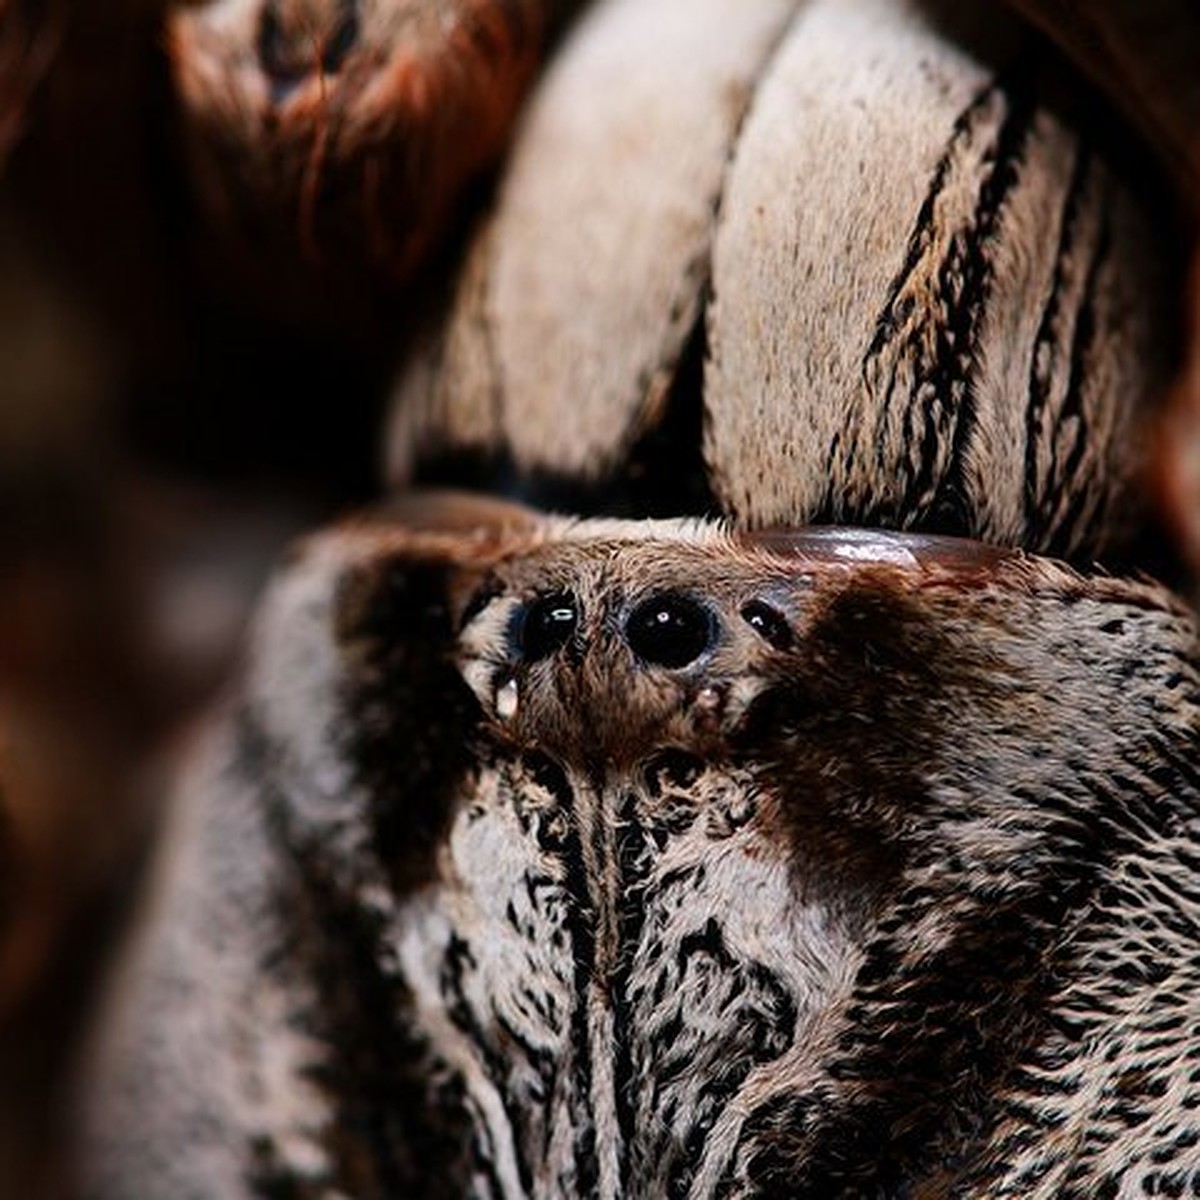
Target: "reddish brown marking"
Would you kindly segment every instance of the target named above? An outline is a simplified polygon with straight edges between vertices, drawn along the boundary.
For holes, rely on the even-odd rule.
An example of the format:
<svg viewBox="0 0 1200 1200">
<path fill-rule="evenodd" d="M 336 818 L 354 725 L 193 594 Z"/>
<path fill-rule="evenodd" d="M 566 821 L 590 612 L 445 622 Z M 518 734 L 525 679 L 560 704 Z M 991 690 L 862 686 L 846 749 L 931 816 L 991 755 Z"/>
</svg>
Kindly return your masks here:
<svg viewBox="0 0 1200 1200">
<path fill-rule="evenodd" d="M 1194 570 L 1200 570 L 1200 255 L 1196 256 L 1192 282 L 1188 363 L 1176 386 L 1159 432 L 1157 487 L 1169 520 L 1187 560 Z"/>
<path fill-rule="evenodd" d="M 823 563 L 841 563 L 851 568 L 877 565 L 908 569 L 933 568 L 958 576 L 985 576 L 1021 557 L 1019 552 L 965 538 L 831 526 L 825 527 L 781 528 L 739 535 L 739 542 L 747 547 L 763 549 L 782 557 L 810 558 Z"/>
<path fill-rule="evenodd" d="M 539 62 L 553 17 L 564 4 L 541 0 L 502 4 L 492 0 L 433 0 L 426 6 L 398 6 L 394 30 L 360 19 L 331 71 L 329 40 L 338 29 L 313 30 L 312 54 L 295 55 L 285 82 L 259 52 L 262 7 L 233 31 L 210 18 L 211 3 L 178 10 L 169 29 L 174 82 L 180 97 L 193 172 L 202 203 L 229 240 L 230 264 L 285 307 L 315 306 L 323 323 L 338 306 L 328 294 L 331 281 L 349 296 L 361 293 L 363 285 L 393 285 L 408 278 L 450 218 L 466 184 L 498 156 Z"/>
</svg>

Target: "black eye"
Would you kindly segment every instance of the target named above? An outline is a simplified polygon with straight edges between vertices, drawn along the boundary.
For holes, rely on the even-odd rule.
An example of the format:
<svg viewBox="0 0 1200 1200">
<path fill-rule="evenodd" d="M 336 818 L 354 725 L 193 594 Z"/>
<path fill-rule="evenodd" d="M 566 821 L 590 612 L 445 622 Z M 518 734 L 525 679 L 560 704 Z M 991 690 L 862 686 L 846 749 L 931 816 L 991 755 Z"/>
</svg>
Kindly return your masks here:
<svg viewBox="0 0 1200 1200">
<path fill-rule="evenodd" d="M 761 637 L 778 650 L 788 650 L 794 643 L 794 635 L 784 616 L 763 601 L 750 601 L 741 610 L 741 616 Z"/>
<path fill-rule="evenodd" d="M 696 601 L 678 594 L 665 593 L 645 600 L 636 607 L 627 619 L 625 633 L 631 648 L 645 662 L 670 668 L 681 668 L 695 661 L 711 646 L 715 632 L 713 619 L 709 611 Z"/>
<path fill-rule="evenodd" d="M 519 647 L 524 657 L 532 662 L 548 657 L 562 647 L 571 639 L 578 623 L 577 600 L 569 593 L 557 593 L 536 599 L 526 610 L 519 632 Z"/>
</svg>

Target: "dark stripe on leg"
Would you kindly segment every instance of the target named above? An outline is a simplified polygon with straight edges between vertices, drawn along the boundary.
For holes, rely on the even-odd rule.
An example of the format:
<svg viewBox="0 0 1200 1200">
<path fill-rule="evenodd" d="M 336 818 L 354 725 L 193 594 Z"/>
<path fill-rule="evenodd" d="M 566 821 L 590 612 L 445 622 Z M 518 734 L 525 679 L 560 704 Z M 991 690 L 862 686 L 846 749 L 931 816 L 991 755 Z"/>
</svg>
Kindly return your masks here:
<svg viewBox="0 0 1200 1200">
<path fill-rule="evenodd" d="M 868 422 L 859 436 L 875 443 L 860 447 L 862 456 L 873 458 L 877 475 L 884 479 L 900 476 L 900 496 L 887 501 L 868 494 L 851 512 L 831 484 L 824 507 L 834 516 L 875 524 L 934 528 L 948 532 L 974 532 L 965 501 L 965 459 L 976 424 L 972 386 L 978 370 L 979 340 L 996 273 L 993 249 L 1008 198 L 1018 181 L 1036 111 L 1032 86 L 1025 71 L 994 81 L 981 91 L 955 122 L 946 152 L 938 163 L 908 242 L 904 265 L 894 279 L 863 361 L 861 375 L 868 411 L 884 415 L 904 404 L 899 439 L 877 436 L 883 421 Z M 978 191 L 974 207 L 958 228 L 940 228 L 941 208 L 964 173 L 978 174 Z M 949 242 L 940 261 L 931 259 L 937 241 Z M 912 376 L 905 385 L 897 385 L 901 373 Z"/>
<path fill-rule="evenodd" d="M 1061 211 L 1059 235 L 1051 286 L 1041 317 L 1031 359 L 1026 421 L 1024 500 L 1025 526 L 1034 543 L 1039 540 L 1047 513 L 1042 501 L 1044 479 L 1039 469 L 1041 445 L 1064 355 L 1063 336 L 1064 306 L 1076 272 L 1076 257 L 1079 252 L 1080 220 L 1091 177 L 1091 153 L 1082 144 L 1078 150 L 1071 181 Z"/>
<path fill-rule="evenodd" d="M 950 399 L 949 414 L 953 424 L 951 452 L 948 468 L 936 484 L 932 503 L 928 506 L 928 527 L 943 532 L 976 533 L 966 494 L 965 467 L 967 452 L 976 429 L 977 419 L 974 385 L 980 368 L 979 352 L 982 327 L 995 282 L 994 251 L 1007 200 L 1018 183 L 1036 111 L 1030 79 L 1022 77 L 1001 85 L 1009 110 L 1000 131 L 989 176 L 983 182 L 971 224 L 956 237 L 938 278 L 960 276 L 955 299 L 937 333 L 938 356 L 931 382 L 936 393 Z M 917 501 L 922 497 L 927 481 L 918 479 Z"/>
<path fill-rule="evenodd" d="M 1105 211 L 1084 284 L 1071 347 L 1069 384 L 1051 442 L 1050 485 L 1047 492 L 1045 511 L 1053 533 L 1048 546 L 1048 553 L 1066 556 L 1072 549 L 1092 498 L 1085 479 L 1079 477 L 1089 443 L 1088 407 L 1084 394 L 1089 382 L 1089 366 L 1096 339 L 1096 295 L 1099 276 L 1109 257 L 1111 238 Z M 1070 447 L 1060 463 L 1058 450 L 1059 437 L 1068 428 L 1069 423 L 1074 423 Z"/>
</svg>

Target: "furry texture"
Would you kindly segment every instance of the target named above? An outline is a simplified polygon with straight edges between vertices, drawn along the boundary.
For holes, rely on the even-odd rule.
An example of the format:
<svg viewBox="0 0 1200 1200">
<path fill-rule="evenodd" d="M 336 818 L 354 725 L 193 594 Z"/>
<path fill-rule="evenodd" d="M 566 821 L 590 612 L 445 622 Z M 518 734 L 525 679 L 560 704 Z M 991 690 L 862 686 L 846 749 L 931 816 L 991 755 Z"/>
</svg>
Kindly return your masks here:
<svg viewBox="0 0 1200 1200">
<path fill-rule="evenodd" d="M 669 0 L 620 0 L 595 6 L 576 26 L 535 93 L 494 213 L 469 253 L 441 351 L 433 346 L 402 383 L 393 442 L 393 472 L 411 471 L 413 458 L 450 448 L 506 447 L 522 471 L 597 478 L 617 470 L 639 436 L 662 420 L 670 388 L 701 307 L 711 250 L 713 220 L 730 151 L 758 79 L 797 7 L 792 0 L 709 0 L 685 5 Z"/>
<path fill-rule="evenodd" d="M 886 0 L 821 0 L 797 6 L 689 6 L 686 21 L 673 0 L 598 4 L 535 94 L 492 216 L 472 248 L 445 321 L 399 383 L 391 453 L 392 481 L 455 484 L 480 478 L 541 505 L 618 515 L 724 512 L 751 526 L 829 521 L 934 529 L 1081 559 L 1111 555 L 1139 525 L 1149 412 L 1163 388 L 1171 340 L 1164 280 L 1148 221 L 1094 129 L 1057 101 L 1063 67 L 996 6 Z M 628 100 L 609 96 L 610 44 L 620 34 L 636 81 Z"/>
<path fill-rule="evenodd" d="M 1045 561 L 832 535 L 780 549 L 697 524 L 525 521 L 430 532 L 368 522 L 324 536 L 280 580 L 264 612 L 249 684 L 220 737 L 215 770 L 194 782 L 173 879 L 103 1081 L 96 1196 L 521 1196 L 1140 1195 L 1200 1182 L 1197 1063 L 1200 926 L 1196 628 L 1157 588 L 1074 574 Z M 662 601 L 704 616 L 702 636 L 680 647 L 636 615 Z M 546 626 L 547 599 L 572 618 Z"/>
<path fill-rule="evenodd" d="M 601 510 L 726 512 L 729 522 L 545 518 L 523 508 L 453 497 L 413 500 L 314 538 L 282 573 L 263 609 L 245 682 L 183 788 L 152 911 L 118 987 L 85 1100 L 89 1195 L 97 1200 L 440 1197 L 987 1197 L 1120 1197 L 1200 1190 L 1199 656 L 1195 621 L 1158 585 L 1088 574 L 996 544 L 1089 557 L 1118 543 L 1165 344 L 1144 221 L 1086 140 L 1045 103 L 1038 68 L 1011 27 L 930 5 L 872 0 L 730 7 L 721 47 L 688 54 L 690 27 L 664 2 L 611 0 L 582 25 L 533 108 L 496 211 L 473 251 L 444 327 L 406 374 L 395 471 L 404 481 L 475 472 L 506 488 Z M 652 70 L 630 82 L 647 128 L 595 81 L 613 78 L 612 46 L 653 25 L 664 90 L 733 88 L 726 104 L 655 107 Z M 571 205 L 633 143 L 628 161 L 663 184 L 643 197 L 618 174 L 585 222 Z M 923 533 L 751 529 L 816 517 L 887 523 Z M 590 247 L 625 246 L 628 266 L 589 291 Z M 582 389 L 580 442 L 568 437 L 572 379 Z M 944 530 L 986 535 L 992 546 L 937 538 Z M 670 137 L 692 115 L 704 136 Z M 588 147 L 572 158 L 555 129 Z"/>
<path fill-rule="evenodd" d="M 964 30 L 890 2 L 806 7 L 760 92 L 731 173 L 715 252 L 706 456 L 723 509 L 756 524 L 822 519 L 966 532 L 1000 543 L 1076 555 L 1091 531 L 1119 537 L 1144 452 L 1135 418 L 1163 388 L 1162 314 L 1143 300 L 1156 294 L 1145 227 L 1086 134 L 1068 129 L 1042 98 L 1037 54 L 1019 43 L 1012 49 L 976 15 Z"/>
</svg>

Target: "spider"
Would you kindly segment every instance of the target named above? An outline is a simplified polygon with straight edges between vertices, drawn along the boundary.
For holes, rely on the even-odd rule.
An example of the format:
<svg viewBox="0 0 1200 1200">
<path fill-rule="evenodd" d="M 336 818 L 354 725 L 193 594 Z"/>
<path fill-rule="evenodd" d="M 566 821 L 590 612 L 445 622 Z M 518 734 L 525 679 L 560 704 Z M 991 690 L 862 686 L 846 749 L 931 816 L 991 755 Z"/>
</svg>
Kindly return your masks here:
<svg viewBox="0 0 1200 1200">
<path fill-rule="evenodd" d="M 410 315 L 385 438 L 390 499 L 308 537 L 281 568 L 259 611 L 241 678 L 182 777 L 142 925 L 117 976 L 82 1093 L 84 1195 L 118 1197 L 1033 1197 L 1179 1195 L 1200 1192 L 1200 760 L 1200 658 L 1185 572 L 1155 538 L 1154 479 L 1183 488 L 1155 438 L 1175 364 L 1172 261 L 1163 193 L 1143 179 L 1146 150 L 1096 111 L 1085 84 L 1008 8 L 895 0 L 314 3 L 215 0 L 174 14 L 169 39 L 196 191 L 256 294 L 290 294 L 299 312 L 382 281 L 409 287 Z M 1123 99 L 1187 196 L 1197 157 L 1180 139 L 1196 97 L 1153 82 L 1170 40 L 1137 49 L 1116 5 L 1084 14 L 1027 0 L 1020 7 L 1095 73 L 1131 81 Z M 457 205 L 517 123 L 493 190 Z M 458 220 L 458 241 L 426 271 L 430 245 Z"/>
</svg>

